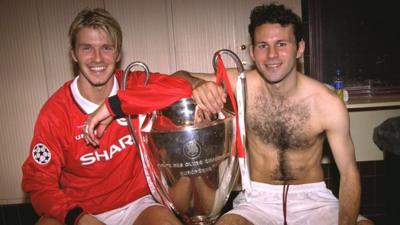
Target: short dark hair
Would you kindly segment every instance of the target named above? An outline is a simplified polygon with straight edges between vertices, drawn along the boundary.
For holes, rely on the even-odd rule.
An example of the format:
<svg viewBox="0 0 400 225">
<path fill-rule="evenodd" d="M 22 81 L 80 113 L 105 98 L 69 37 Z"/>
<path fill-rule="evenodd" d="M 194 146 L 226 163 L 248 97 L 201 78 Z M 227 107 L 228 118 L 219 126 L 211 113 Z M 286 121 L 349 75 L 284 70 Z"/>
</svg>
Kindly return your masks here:
<svg viewBox="0 0 400 225">
<path fill-rule="evenodd" d="M 260 26 L 267 23 L 274 24 L 278 23 L 283 26 L 287 26 L 292 25 L 293 27 L 296 40 L 296 43 L 299 43 L 303 38 L 302 23 L 301 18 L 290 9 L 287 8 L 283 5 L 278 5 L 274 3 L 267 5 L 261 5 L 254 8 L 251 13 L 250 19 L 250 23 L 248 29 L 251 39 L 253 46 L 254 44 L 254 35 L 256 27 Z"/>
</svg>

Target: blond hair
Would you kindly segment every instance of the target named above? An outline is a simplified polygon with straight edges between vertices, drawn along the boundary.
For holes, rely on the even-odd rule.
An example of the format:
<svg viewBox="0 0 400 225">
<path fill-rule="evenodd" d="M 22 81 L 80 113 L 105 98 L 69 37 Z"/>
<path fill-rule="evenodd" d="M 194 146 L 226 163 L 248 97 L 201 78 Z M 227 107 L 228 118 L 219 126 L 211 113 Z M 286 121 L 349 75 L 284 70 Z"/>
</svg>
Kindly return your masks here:
<svg viewBox="0 0 400 225">
<path fill-rule="evenodd" d="M 69 33 L 68 33 L 70 41 L 70 45 L 71 49 L 75 49 L 76 45 L 77 34 L 82 28 L 86 27 L 90 27 L 96 29 L 101 29 L 108 33 L 112 40 L 113 44 L 116 49 L 118 53 L 121 52 L 122 44 L 122 31 L 120 26 L 116 19 L 112 17 L 110 13 L 104 9 L 98 8 L 92 9 L 86 8 L 78 13 L 71 25 L 69 29 Z"/>
</svg>

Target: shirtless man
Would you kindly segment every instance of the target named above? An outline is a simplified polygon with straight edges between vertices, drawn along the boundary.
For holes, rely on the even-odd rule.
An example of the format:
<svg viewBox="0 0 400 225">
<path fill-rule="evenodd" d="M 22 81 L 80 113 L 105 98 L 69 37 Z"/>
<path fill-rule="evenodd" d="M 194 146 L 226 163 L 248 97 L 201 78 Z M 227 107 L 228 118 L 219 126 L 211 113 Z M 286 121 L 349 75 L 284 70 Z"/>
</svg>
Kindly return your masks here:
<svg viewBox="0 0 400 225">
<path fill-rule="evenodd" d="M 234 209 L 223 216 L 217 224 L 327 224 L 373 224 L 363 216 L 358 216 L 360 203 L 360 177 L 356 163 L 354 146 L 350 135 L 348 112 L 343 102 L 331 91 L 321 83 L 296 70 L 296 62 L 303 54 L 305 47 L 302 35 L 300 18 L 282 5 L 271 4 L 253 8 L 249 30 L 252 41 L 250 54 L 257 68 L 247 72 L 247 96 L 246 115 L 247 143 L 249 154 L 252 190 L 249 203 L 245 201 L 244 194 L 240 193 L 234 202 Z M 214 83 L 215 76 L 211 74 L 187 74 L 187 79 L 191 81 L 194 89 L 193 97 L 202 110 L 215 113 L 222 109 L 226 100 L 226 93 Z M 323 179 L 321 161 L 325 136 L 329 143 L 340 174 L 340 183 L 339 200 L 327 189 Z M 229 78 L 234 91 L 238 74 L 236 70 L 228 70 Z"/>
</svg>

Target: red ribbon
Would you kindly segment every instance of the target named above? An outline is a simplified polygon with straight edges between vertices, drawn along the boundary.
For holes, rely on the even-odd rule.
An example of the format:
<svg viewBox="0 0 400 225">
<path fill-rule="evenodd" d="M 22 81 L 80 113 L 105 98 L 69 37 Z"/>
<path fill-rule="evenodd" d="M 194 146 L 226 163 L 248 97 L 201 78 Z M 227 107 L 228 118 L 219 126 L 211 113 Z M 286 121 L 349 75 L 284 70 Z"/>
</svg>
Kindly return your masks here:
<svg viewBox="0 0 400 225">
<path fill-rule="evenodd" d="M 223 81 L 228 94 L 231 101 L 235 113 L 236 125 L 236 144 L 238 155 L 241 159 L 245 157 L 244 147 L 243 146 L 239 124 L 239 119 L 237 105 L 235 96 L 233 93 L 228 77 L 227 72 L 221 57 L 219 53 L 217 56 L 216 83 L 217 85 L 221 85 L 222 80 Z"/>
</svg>

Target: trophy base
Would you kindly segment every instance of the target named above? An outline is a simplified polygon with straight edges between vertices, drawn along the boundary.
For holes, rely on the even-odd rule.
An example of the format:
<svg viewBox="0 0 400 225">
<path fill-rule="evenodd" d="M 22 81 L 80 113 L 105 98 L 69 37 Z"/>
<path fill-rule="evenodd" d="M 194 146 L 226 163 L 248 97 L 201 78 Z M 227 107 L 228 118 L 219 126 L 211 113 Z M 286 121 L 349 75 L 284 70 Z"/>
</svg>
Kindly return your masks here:
<svg viewBox="0 0 400 225">
<path fill-rule="evenodd" d="M 203 216 L 196 216 L 190 217 L 189 221 L 188 221 L 187 225 L 211 225 L 215 224 L 219 216 L 220 215 L 217 215 L 213 217 Z"/>
</svg>

